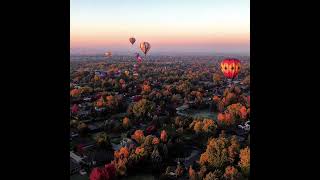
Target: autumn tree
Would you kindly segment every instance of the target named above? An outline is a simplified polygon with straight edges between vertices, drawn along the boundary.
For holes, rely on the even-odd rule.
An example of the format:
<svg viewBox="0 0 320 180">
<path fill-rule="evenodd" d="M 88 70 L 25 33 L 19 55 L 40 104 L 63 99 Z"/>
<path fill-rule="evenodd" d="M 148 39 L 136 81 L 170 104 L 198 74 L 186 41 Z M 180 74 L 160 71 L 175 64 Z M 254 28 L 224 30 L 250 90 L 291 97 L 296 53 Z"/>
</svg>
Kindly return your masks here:
<svg viewBox="0 0 320 180">
<path fill-rule="evenodd" d="M 143 147 L 148 154 L 151 154 L 153 150 L 153 141 L 155 137 L 156 136 L 151 135 L 147 135 L 149 136 L 146 136 L 144 141 L 142 145 L 140 146 Z"/>
<path fill-rule="evenodd" d="M 223 112 L 224 110 L 225 104 L 221 99 L 217 104 L 217 108 L 219 112 Z"/>
<path fill-rule="evenodd" d="M 213 76 L 213 81 L 214 85 L 220 85 L 222 77 L 219 73 L 214 73 Z"/>
<path fill-rule="evenodd" d="M 209 139 L 206 150 L 200 157 L 200 161 L 199 161 L 202 166 L 207 166 L 211 168 L 220 168 L 224 167 L 231 162 L 230 159 L 234 158 L 237 154 L 239 146 L 239 144 L 235 138 L 233 137 L 229 139 L 223 136 L 219 136 L 221 137 Z"/>
<path fill-rule="evenodd" d="M 204 119 L 203 122 L 203 128 L 202 130 L 207 133 L 214 133 L 217 127 L 214 121 L 212 120 L 214 119 Z"/>
<path fill-rule="evenodd" d="M 142 88 L 143 92 L 143 93 L 147 93 L 151 92 L 151 86 L 147 84 L 144 84 Z"/>
<path fill-rule="evenodd" d="M 231 113 L 227 113 L 229 112 L 225 113 L 218 113 L 217 120 L 218 118 L 218 124 L 220 124 L 222 126 L 230 126 L 234 124 L 235 123 L 234 118 Z"/>
<path fill-rule="evenodd" d="M 250 148 L 248 146 L 245 148 L 240 150 L 240 159 L 239 164 L 238 164 L 241 169 L 242 173 L 246 176 L 249 176 L 250 172 Z"/>
<path fill-rule="evenodd" d="M 226 166 L 225 172 L 223 176 L 225 180 L 239 180 L 241 176 L 240 175 L 240 174 L 236 168 L 232 166 L 228 166 L 227 168 Z"/>
<path fill-rule="evenodd" d="M 92 93 L 93 91 L 93 89 L 92 88 L 88 86 L 83 86 L 85 87 L 80 88 L 81 94 Z"/>
<path fill-rule="evenodd" d="M 197 134 L 198 133 L 202 132 L 203 124 L 203 122 L 199 120 L 197 121 L 196 122 L 194 126 L 194 130 Z"/>
<path fill-rule="evenodd" d="M 171 101 L 173 103 L 181 103 L 182 102 L 182 98 L 180 94 L 174 94 L 173 96 L 172 94 Z"/>
<path fill-rule="evenodd" d="M 230 142 L 229 140 L 230 144 L 228 148 L 228 158 L 230 163 L 233 163 L 234 162 L 236 157 L 238 156 L 240 148 L 240 143 L 239 145 L 238 138 L 234 135 L 233 135 L 230 140 Z"/>
<path fill-rule="evenodd" d="M 217 96 L 215 94 L 212 99 L 215 104 L 216 102 L 216 104 L 220 101 L 222 100 Z"/>
<path fill-rule="evenodd" d="M 122 158 L 119 159 L 114 162 L 116 171 L 119 176 L 124 176 L 126 174 L 127 170 L 127 164 L 128 160 L 125 158 L 120 159 Z"/>
<path fill-rule="evenodd" d="M 158 147 L 155 147 L 152 153 L 151 154 L 151 159 L 153 166 L 153 167 L 160 168 L 161 166 L 162 161 L 163 159 L 159 152 Z"/>
<path fill-rule="evenodd" d="M 151 113 L 154 112 L 155 108 L 155 104 L 153 102 L 149 101 L 146 99 L 141 99 L 140 101 L 136 102 L 133 106 L 132 110 L 135 116 L 139 118 L 146 117 L 147 113 Z"/>
<path fill-rule="evenodd" d="M 72 89 L 70 92 L 70 96 L 74 97 L 78 97 L 81 93 L 82 92 L 78 89 Z"/>
<path fill-rule="evenodd" d="M 152 144 L 155 145 L 159 144 L 160 142 L 159 138 L 155 137 L 154 138 L 152 141 Z"/>
<path fill-rule="evenodd" d="M 144 134 L 142 130 L 136 130 L 132 136 L 130 137 L 135 140 L 140 144 L 142 144 L 144 142 L 145 138 Z"/>
<path fill-rule="evenodd" d="M 250 75 L 248 75 L 243 79 L 242 83 L 245 85 L 250 86 Z"/>
<path fill-rule="evenodd" d="M 190 86 L 191 86 L 189 82 L 187 81 L 183 81 L 182 83 L 181 81 L 181 85 L 180 83 L 176 88 L 176 90 L 180 93 L 182 93 L 187 94 L 190 90 Z"/>
<path fill-rule="evenodd" d="M 95 140 L 96 138 L 96 142 L 99 147 L 107 147 L 111 145 L 109 136 L 107 136 L 107 134 L 103 132 L 104 133 L 100 133 L 96 136 Z"/>
<path fill-rule="evenodd" d="M 85 136 L 88 134 L 89 130 L 88 126 L 86 124 L 82 122 L 80 122 L 77 127 L 78 131 L 80 136 L 84 137 Z"/>
<path fill-rule="evenodd" d="M 167 132 L 164 130 L 162 130 L 160 136 L 160 140 L 165 143 L 166 141 L 167 143 Z"/>
<path fill-rule="evenodd" d="M 241 119 L 246 119 L 248 114 L 248 111 L 246 107 L 245 106 L 241 106 L 241 107 L 239 111 L 239 115 Z"/>
<path fill-rule="evenodd" d="M 183 175 L 184 169 L 180 164 L 180 162 L 177 166 L 176 171 L 175 169 L 175 174 L 179 177 Z"/>
<path fill-rule="evenodd" d="M 90 174 L 90 180 L 109 180 L 109 175 L 105 168 L 102 168 L 97 167 L 93 168 Z"/>
<path fill-rule="evenodd" d="M 77 128 L 77 127 L 79 123 L 79 121 L 75 119 L 74 119 L 70 121 L 70 127 L 73 128 Z"/>
<path fill-rule="evenodd" d="M 215 172 L 210 172 L 207 174 L 203 180 L 220 180 L 221 172 L 218 170 L 213 171 Z"/>
<path fill-rule="evenodd" d="M 122 123 L 123 127 L 126 129 L 127 129 L 131 126 L 131 122 L 129 118 L 128 117 L 124 117 Z"/>
<path fill-rule="evenodd" d="M 177 116 L 175 119 L 175 123 L 176 127 L 183 127 L 185 123 L 184 122 L 183 118 L 181 116 Z"/>
<path fill-rule="evenodd" d="M 200 178 L 199 179 L 197 172 L 191 167 L 193 166 L 190 166 L 188 171 L 189 177 L 190 180 L 199 180 Z"/>
</svg>

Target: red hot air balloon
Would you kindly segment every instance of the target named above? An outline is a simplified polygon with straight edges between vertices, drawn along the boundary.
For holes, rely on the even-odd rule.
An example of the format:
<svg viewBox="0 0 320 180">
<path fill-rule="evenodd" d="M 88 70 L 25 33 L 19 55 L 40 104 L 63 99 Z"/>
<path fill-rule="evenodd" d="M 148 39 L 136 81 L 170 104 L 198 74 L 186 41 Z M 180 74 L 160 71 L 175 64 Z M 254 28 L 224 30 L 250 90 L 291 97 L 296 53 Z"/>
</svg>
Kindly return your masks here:
<svg viewBox="0 0 320 180">
<path fill-rule="evenodd" d="M 134 37 L 130 37 L 132 38 L 129 38 L 130 43 L 133 45 L 135 43 L 136 39 Z"/>
<path fill-rule="evenodd" d="M 221 70 L 226 78 L 233 79 L 237 76 L 240 71 L 240 69 L 241 65 L 240 60 L 236 59 L 224 59 L 221 63 Z"/>
<path fill-rule="evenodd" d="M 140 48 L 145 55 L 146 55 L 148 51 L 149 51 L 151 47 L 150 43 L 146 42 L 142 42 L 141 44 L 140 42 Z"/>
</svg>

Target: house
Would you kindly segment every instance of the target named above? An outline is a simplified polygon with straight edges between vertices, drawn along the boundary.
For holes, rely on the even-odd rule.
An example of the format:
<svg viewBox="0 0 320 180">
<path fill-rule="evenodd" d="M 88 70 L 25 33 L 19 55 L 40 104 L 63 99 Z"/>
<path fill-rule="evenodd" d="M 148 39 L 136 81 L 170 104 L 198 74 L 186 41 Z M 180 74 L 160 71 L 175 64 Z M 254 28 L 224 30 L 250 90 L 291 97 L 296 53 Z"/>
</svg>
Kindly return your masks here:
<svg viewBox="0 0 320 180">
<path fill-rule="evenodd" d="M 78 117 L 81 119 L 87 119 L 91 113 L 91 111 L 89 110 L 80 110 L 78 113 Z"/>
<path fill-rule="evenodd" d="M 92 123 L 88 125 L 88 126 L 90 133 L 95 133 L 100 131 L 101 130 L 101 126 L 100 126 L 96 124 Z"/>
<path fill-rule="evenodd" d="M 82 100 L 89 102 L 91 101 L 91 98 L 89 97 L 87 97 Z"/>
<path fill-rule="evenodd" d="M 175 112 L 180 116 L 188 117 L 188 114 L 184 113 L 180 111 Z"/>
<path fill-rule="evenodd" d="M 81 170 L 81 166 L 80 165 L 77 161 L 70 157 L 70 175 L 71 175 L 75 174 Z"/>
<path fill-rule="evenodd" d="M 92 139 L 88 137 L 82 137 L 78 136 L 73 138 L 73 142 L 77 147 L 77 145 L 81 145 L 83 150 L 87 149 L 87 147 L 92 147 L 96 145 L 96 142 Z"/>
<path fill-rule="evenodd" d="M 111 149 L 104 149 L 96 148 L 94 149 L 93 149 L 89 152 L 88 153 L 87 157 L 83 159 L 84 163 L 90 166 L 95 167 L 104 165 L 111 162 L 114 158 L 114 151 Z"/>
<path fill-rule="evenodd" d="M 181 111 L 185 110 L 189 108 L 189 105 L 187 104 L 184 105 L 177 108 L 176 109 L 177 111 Z"/>
</svg>

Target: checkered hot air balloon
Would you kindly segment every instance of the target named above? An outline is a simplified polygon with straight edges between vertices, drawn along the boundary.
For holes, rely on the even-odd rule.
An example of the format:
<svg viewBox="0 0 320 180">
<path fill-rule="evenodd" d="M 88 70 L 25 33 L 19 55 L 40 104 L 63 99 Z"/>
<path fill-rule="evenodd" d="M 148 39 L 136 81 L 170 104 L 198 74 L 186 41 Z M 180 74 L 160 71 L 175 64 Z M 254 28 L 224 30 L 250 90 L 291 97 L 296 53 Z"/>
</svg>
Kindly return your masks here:
<svg viewBox="0 0 320 180">
<path fill-rule="evenodd" d="M 221 63 L 221 70 L 226 78 L 233 79 L 239 74 L 241 65 L 240 60 L 236 59 L 224 59 Z"/>
</svg>

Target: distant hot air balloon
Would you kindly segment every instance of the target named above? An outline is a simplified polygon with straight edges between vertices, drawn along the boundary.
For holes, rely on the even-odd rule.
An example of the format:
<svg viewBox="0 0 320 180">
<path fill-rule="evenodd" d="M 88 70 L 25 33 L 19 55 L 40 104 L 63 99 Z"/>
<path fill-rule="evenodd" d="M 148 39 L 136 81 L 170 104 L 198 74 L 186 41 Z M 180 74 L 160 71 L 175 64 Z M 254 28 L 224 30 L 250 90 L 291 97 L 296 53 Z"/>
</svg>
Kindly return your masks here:
<svg viewBox="0 0 320 180">
<path fill-rule="evenodd" d="M 236 59 L 224 59 L 221 63 L 221 70 L 226 78 L 233 79 L 237 76 L 240 71 L 240 67 L 241 65 L 240 60 Z"/>
<path fill-rule="evenodd" d="M 140 53 L 136 53 L 136 58 L 139 64 L 143 63 L 142 62 L 142 57 L 138 54 Z"/>
<path fill-rule="evenodd" d="M 106 73 L 104 72 L 100 72 L 99 77 L 101 78 L 105 78 L 106 77 Z"/>
<path fill-rule="evenodd" d="M 108 51 L 110 52 L 106 52 L 105 55 L 105 56 L 110 57 L 112 57 L 112 52 Z"/>
<path fill-rule="evenodd" d="M 130 73 L 127 69 L 125 72 L 126 77 L 127 75 L 128 77 Z"/>
<path fill-rule="evenodd" d="M 132 38 L 129 38 L 130 43 L 133 45 L 135 43 L 136 39 L 134 37 L 130 37 Z"/>
<path fill-rule="evenodd" d="M 79 108 L 77 104 L 74 104 L 72 107 L 71 112 L 73 113 L 77 113 L 79 110 Z"/>
<path fill-rule="evenodd" d="M 140 48 L 145 55 L 146 55 L 149 50 L 150 50 L 151 46 L 148 42 L 143 42 L 141 43 L 140 44 Z"/>
</svg>

